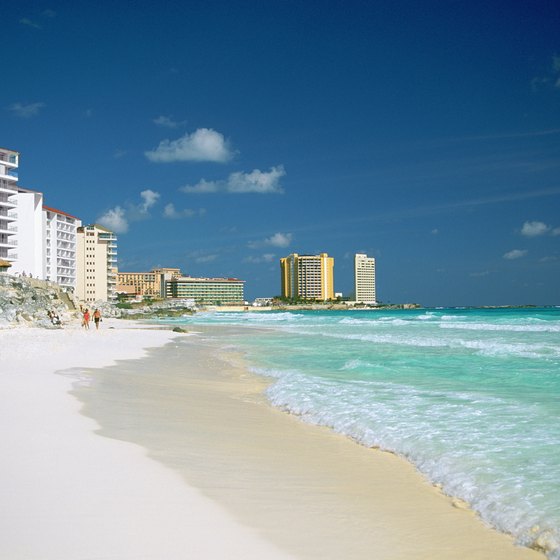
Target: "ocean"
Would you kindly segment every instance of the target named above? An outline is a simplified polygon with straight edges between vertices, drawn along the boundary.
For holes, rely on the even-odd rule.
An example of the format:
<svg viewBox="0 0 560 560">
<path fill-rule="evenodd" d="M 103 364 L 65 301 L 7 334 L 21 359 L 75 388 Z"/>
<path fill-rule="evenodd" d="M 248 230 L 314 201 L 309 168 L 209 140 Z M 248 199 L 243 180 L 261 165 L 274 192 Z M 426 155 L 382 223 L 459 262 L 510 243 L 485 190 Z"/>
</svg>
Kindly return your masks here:
<svg viewBox="0 0 560 560">
<path fill-rule="evenodd" d="M 303 421 L 326 426 L 366 446 L 391 451 L 413 463 L 420 472 L 449 495 L 465 501 L 486 522 L 501 531 L 512 534 L 518 543 L 541 549 L 553 560 L 560 560 L 560 308 L 503 309 L 454 309 L 378 310 L 227 313 L 200 313 L 173 321 L 196 331 L 196 324 L 217 324 L 237 327 L 222 343 L 243 353 L 251 371 L 273 379 L 266 393 L 271 404 L 299 416 Z"/>
</svg>

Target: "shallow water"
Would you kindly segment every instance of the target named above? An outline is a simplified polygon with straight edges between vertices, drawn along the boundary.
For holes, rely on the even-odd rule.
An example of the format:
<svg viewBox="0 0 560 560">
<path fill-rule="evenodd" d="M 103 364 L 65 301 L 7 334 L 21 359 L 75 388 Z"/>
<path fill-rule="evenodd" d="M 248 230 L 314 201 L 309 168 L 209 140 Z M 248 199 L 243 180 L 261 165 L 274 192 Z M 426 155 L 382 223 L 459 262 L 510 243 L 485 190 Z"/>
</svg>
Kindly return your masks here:
<svg viewBox="0 0 560 560">
<path fill-rule="evenodd" d="M 412 461 L 433 483 L 441 484 L 446 493 L 463 499 L 491 525 L 514 535 L 520 544 L 545 548 L 552 559 L 560 559 L 560 334 L 560 309 L 540 309 L 428 310 L 398 311 L 210 313 L 181 318 L 183 324 L 224 324 L 237 326 L 237 333 L 228 336 L 228 343 L 244 352 L 254 372 L 276 379 L 266 392 L 272 404 L 301 416 L 305 421 L 331 427 L 365 445 L 392 451 Z"/>
</svg>

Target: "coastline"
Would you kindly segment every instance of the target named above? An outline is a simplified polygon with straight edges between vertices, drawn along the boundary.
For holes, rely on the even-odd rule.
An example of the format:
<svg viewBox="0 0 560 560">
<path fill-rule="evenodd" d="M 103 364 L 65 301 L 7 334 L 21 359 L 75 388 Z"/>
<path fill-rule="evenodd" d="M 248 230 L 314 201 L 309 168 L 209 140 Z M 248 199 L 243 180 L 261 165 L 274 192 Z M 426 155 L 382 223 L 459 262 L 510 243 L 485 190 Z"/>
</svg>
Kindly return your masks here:
<svg viewBox="0 0 560 560">
<path fill-rule="evenodd" d="M 266 402 L 263 392 L 269 381 L 248 372 L 241 357 L 229 351 L 219 350 L 219 329 L 211 328 L 202 335 L 180 339 L 163 348 L 152 351 L 142 360 L 87 373 L 94 385 L 77 389 L 76 394 L 85 404 L 83 413 L 96 419 L 102 426 L 100 433 L 110 438 L 133 442 L 147 449 L 150 456 L 173 469 L 187 482 L 224 507 L 243 524 L 254 528 L 270 542 L 298 558 L 374 558 L 399 560 L 445 558 L 542 560 L 545 556 L 535 551 L 515 546 L 511 538 L 485 526 L 473 513 L 432 486 L 405 460 L 391 454 L 363 447 L 324 428 L 305 424 L 295 417 L 275 409 Z M 109 405 L 113 398 L 124 406 L 120 413 Z"/>
<path fill-rule="evenodd" d="M 140 446 L 99 436 L 97 423 L 80 413 L 81 404 L 69 393 L 76 382 L 87 382 L 78 372 L 83 368 L 101 368 L 121 363 L 134 364 L 146 356 L 146 349 L 164 345 L 179 335 L 171 331 L 105 318 L 101 330 L 82 331 L 77 322 L 55 330 L 28 328 L 0 329 L 0 384 L 0 418 L 3 428 L 0 432 L 0 488 L 2 537 L 0 541 L 0 556 L 12 560 L 75 560 L 89 558 L 112 558 L 120 560 L 206 558 L 237 558 L 286 560 L 289 556 L 276 549 L 249 527 L 240 524 L 220 506 L 183 481 L 176 473 L 148 457 Z"/>
</svg>

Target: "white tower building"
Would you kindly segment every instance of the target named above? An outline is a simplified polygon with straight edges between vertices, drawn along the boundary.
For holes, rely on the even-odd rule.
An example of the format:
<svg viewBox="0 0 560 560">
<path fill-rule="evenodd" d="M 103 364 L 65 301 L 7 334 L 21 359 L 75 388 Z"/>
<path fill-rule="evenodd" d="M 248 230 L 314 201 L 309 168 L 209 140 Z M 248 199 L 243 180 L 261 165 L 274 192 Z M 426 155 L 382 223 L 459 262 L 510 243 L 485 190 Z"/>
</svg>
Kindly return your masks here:
<svg viewBox="0 0 560 560">
<path fill-rule="evenodd" d="M 43 221 L 43 194 L 18 187 L 17 194 L 17 216 L 15 238 L 17 245 L 17 257 L 10 271 L 12 273 L 25 273 L 34 277 L 44 279 L 44 239 L 45 235 Z"/>
<path fill-rule="evenodd" d="M 14 262 L 17 258 L 15 234 L 17 230 L 16 220 L 17 218 L 17 184 L 18 177 L 17 170 L 19 163 L 19 153 L 15 151 L 4 148 L 0 148 L 0 259 L 9 262 Z"/>
<path fill-rule="evenodd" d="M 359 253 L 355 255 L 355 298 L 357 303 L 376 304 L 376 287 L 375 264 L 375 258 L 369 257 L 365 254 Z"/>
<path fill-rule="evenodd" d="M 75 288 L 77 280 L 77 230 L 81 223 L 79 219 L 62 211 L 43 205 L 43 219 L 45 235 L 44 264 L 44 278 L 55 282 L 64 287 Z"/>
</svg>

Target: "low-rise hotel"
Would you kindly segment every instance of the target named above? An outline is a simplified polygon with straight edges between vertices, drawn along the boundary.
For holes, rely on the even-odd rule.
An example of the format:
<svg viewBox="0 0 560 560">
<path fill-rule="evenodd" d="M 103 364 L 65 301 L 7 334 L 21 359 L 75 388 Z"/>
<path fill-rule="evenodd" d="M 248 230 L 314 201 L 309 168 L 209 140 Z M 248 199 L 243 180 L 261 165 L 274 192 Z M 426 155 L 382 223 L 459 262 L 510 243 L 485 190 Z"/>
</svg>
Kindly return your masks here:
<svg viewBox="0 0 560 560">
<path fill-rule="evenodd" d="M 148 272 L 118 272 L 117 277 L 117 285 L 116 289 L 117 293 L 121 293 L 130 296 L 155 297 L 165 297 L 164 281 L 183 276 L 179 268 L 155 268 Z"/>
<path fill-rule="evenodd" d="M 230 304 L 237 305 L 244 304 L 244 281 L 234 278 L 205 278 L 183 277 L 175 277 L 165 281 L 165 293 L 166 297 L 170 298 L 193 299 L 197 304 L 216 305 Z"/>
</svg>

